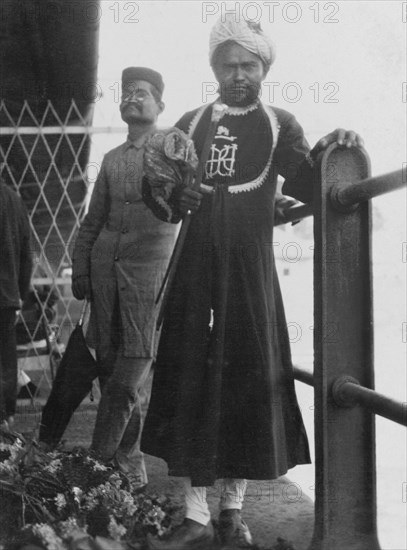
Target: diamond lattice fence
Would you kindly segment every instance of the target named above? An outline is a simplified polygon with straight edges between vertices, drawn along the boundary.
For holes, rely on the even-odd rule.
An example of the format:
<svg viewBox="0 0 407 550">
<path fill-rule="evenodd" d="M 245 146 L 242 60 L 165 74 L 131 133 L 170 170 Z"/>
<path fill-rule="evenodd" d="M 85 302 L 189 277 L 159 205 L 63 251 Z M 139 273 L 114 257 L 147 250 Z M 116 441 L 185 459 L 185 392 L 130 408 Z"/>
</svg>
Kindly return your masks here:
<svg viewBox="0 0 407 550">
<path fill-rule="evenodd" d="M 92 129 L 73 102 L 62 120 L 49 101 L 40 118 L 26 101 L 17 117 L 12 117 L 5 103 L 0 102 L 0 176 L 18 191 L 28 209 L 32 231 L 32 244 L 34 263 L 31 298 L 33 303 L 32 309 L 24 308 L 19 316 L 18 329 L 20 367 L 27 371 L 34 360 L 35 368 L 39 365 L 41 374 L 38 383 L 48 390 L 52 381 L 52 370 L 49 363 L 49 350 L 53 350 L 52 358 L 57 358 L 77 321 L 80 303 L 73 299 L 71 292 L 71 254 L 75 235 L 84 215 L 87 190 L 86 166 L 88 162 Z"/>
</svg>

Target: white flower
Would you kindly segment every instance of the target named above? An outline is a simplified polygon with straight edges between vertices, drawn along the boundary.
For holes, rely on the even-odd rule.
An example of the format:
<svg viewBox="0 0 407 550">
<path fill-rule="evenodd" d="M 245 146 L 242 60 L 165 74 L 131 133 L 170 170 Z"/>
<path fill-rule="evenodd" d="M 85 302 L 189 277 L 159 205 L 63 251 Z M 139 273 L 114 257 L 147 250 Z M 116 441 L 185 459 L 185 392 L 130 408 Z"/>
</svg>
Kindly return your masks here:
<svg viewBox="0 0 407 550">
<path fill-rule="evenodd" d="M 96 489 L 92 489 L 85 495 L 84 500 L 83 508 L 86 510 L 93 511 L 91 510 L 95 509 L 98 504 L 97 496 L 98 496 L 96 491 L 94 490 Z"/>
<path fill-rule="evenodd" d="M 92 463 L 93 469 L 95 471 L 107 471 L 109 468 L 98 461 L 88 456 L 84 460 L 88 463 Z"/>
<path fill-rule="evenodd" d="M 59 459 L 53 459 L 50 463 L 43 468 L 46 471 L 52 474 L 54 474 L 58 472 L 62 467 L 62 461 Z"/>
<path fill-rule="evenodd" d="M 120 541 L 122 536 L 126 534 L 127 530 L 123 525 L 119 525 L 116 521 L 114 517 L 115 516 L 110 515 L 110 521 L 108 527 L 108 531 L 111 538 L 116 541 Z"/>
<path fill-rule="evenodd" d="M 0 443 L 0 451 L 8 451 L 10 454 L 11 458 L 15 458 L 18 453 L 23 447 L 21 440 L 17 438 L 15 442 L 13 444 L 9 444 L 1 442 Z"/>
<path fill-rule="evenodd" d="M 0 462 L 0 474 L 2 473 L 13 476 L 18 473 L 18 465 L 19 457 L 23 448 L 23 444 L 20 439 L 16 439 L 16 440 L 13 444 L 9 444 L 0 442 L 0 451 L 7 452 L 11 455 L 6 459 Z"/>
<path fill-rule="evenodd" d="M 72 492 L 74 496 L 75 501 L 79 504 L 80 504 L 80 500 L 82 495 L 83 495 L 83 491 L 78 487 L 76 487 L 76 486 L 72 488 Z"/>
<path fill-rule="evenodd" d="M 115 488 L 120 489 L 120 488 L 122 484 L 122 480 L 118 474 L 114 474 L 110 476 L 109 479 L 108 483 L 114 486 Z"/>
<path fill-rule="evenodd" d="M 79 531 L 87 534 L 87 526 L 83 527 L 79 526 L 76 518 L 70 516 L 67 520 L 59 522 L 58 527 L 58 531 L 63 539 L 68 539 L 70 538 Z"/>
<path fill-rule="evenodd" d="M 131 494 L 125 491 L 121 491 L 121 502 L 123 506 L 124 509 L 129 516 L 131 516 L 136 512 L 138 508 L 134 501 L 134 499 Z"/>
<path fill-rule="evenodd" d="M 58 511 L 61 511 L 67 504 L 67 502 L 64 494 L 60 493 L 58 493 L 54 500 L 57 507 Z"/>
<path fill-rule="evenodd" d="M 7 458 L 4 458 L 0 463 L 0 477 L 13 478 L 19 475 L 19 470 L 18 466 L 23 446 L 22 442 L 19 439 L 15 439 L 17 440 L 12 444 L 0 442 L 0 451 L 8 454 Z"/>
<path fill-rule="evenodd" d="M 66 550 L 66 546 L 61 538 L 57 535 L 52 527 L 46 524 L 34 524 L 32 528 L 33 534 L 41 538 L 47 549 L 48 550 Z"/>
<path fill-rule="evenodd" d="M 1 462 L 0 463 L 0 475 L 4 474 L 7 476 L 13 476 L 17 474 L 18 470 L 18 466 L 10 461 L 12 460 L 6 460 Z"/>
<path fill-rule="evenodd" d="M 96 471 L 107 471 L 109 468 L 101 463 L 97 461 L 94 461 L 93 468 Z"/>
</svg>

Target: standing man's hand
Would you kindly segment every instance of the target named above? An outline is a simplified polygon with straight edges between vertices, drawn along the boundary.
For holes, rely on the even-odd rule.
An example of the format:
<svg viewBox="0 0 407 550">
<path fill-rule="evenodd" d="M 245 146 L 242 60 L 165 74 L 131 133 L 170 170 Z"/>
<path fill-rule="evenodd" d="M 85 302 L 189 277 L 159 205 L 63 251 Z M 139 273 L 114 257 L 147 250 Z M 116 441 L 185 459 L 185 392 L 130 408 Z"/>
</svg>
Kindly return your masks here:
<svg viewBox="0 0 407 550">
<path fill-rule="evenodd" d="M 291 207 L 302 204 L 302 203 L 291 197 L 283 195 L 279 193 L 276 193 L 274 211 L 274 225 L 280 225 L 286 223 L 286 213 Z M 300 220 L 292 222 L 292 225 L 295 225 Z"/>
<path fill-rule="evenodd" d="M 85 275 L 86 276 L 80 276 L 75 278 L 72 282 L 72 292 L 74 296 L 77 300 L 90 299 L 91 295 L 91 288 L 90 277 Z"/>
<path fill-rule="evenodd" d="M 200 192 L 192 190 L 191 188 L 185 187 L 180 194 L 178 201 L 178 207 L 182 215 L 186 215 L 189 211 L 192 213 L 196 212 L 199 209 L 203 195 Z"/>
<path fill-rule="evenodd" d="M 344 146 L 348 148 L 353 147 L 363 147 L 364 142 L 361 136 L 357 133 L 352 130 L 345 130 L 341 128 L 337 128 L 337 129 L 320 139 L 314 147 L 312 151 L 312 155 L 314 160 L 318 154 L 325 149 L 332 143 L 336 143 L 339 145 Z"/>
</svg>

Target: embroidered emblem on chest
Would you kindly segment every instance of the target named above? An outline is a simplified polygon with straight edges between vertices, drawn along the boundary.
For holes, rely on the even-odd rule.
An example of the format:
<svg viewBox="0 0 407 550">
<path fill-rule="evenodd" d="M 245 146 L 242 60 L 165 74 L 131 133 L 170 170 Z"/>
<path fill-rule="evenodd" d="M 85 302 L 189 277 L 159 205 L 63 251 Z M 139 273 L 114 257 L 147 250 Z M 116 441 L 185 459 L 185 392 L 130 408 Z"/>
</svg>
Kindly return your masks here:
<svg viewBox="0 0 407 550">
<path fill-rule="evenodd" d="M 225 176 L 230 177 L 234 175 L 235 169 L 236 154 L 238 147 L 237 143 L 233 143 L 238 137 L 228 135 L 230 132 L 227 127 L 220 125 L 217 130 L 217 133 L 214 139 L 219 141 L 212 144 L 210 150 L 209 157 L 207 161 L 205 170 L 207 179 L 210 179 L 216 176 Z"/>
</svg>

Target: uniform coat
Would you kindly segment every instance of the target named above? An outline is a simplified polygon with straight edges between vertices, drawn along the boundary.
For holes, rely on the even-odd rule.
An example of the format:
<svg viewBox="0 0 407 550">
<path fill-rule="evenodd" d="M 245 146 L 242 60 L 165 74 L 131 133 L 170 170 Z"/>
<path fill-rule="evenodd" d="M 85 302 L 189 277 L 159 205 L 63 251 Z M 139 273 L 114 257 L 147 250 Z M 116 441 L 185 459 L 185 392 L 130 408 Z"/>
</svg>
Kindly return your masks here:
<svg viewBox="0 0 407 550">
<path fill-rule="evenodd" d="M 143 170 L 144 139 L 134 143 L 129 140 L 105 155 L 92 195 L 88 212 L 79 231 L 73 256 L 73 277 L 84 275 L 90 276 L 92 285 L 91 332 L 90 343 L 95 346 L 100 359 L 105 359 L 110 351 L 116 300 L 121 321 L 125 357 L 153 357 L 157 343 L 155 324 L 156 309 L 155 301 L 174 243 L 177 227 L 158 220 L 142 201 L 141 185 Z"/>
</svg>

